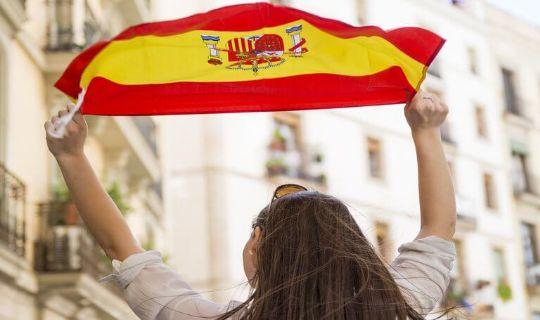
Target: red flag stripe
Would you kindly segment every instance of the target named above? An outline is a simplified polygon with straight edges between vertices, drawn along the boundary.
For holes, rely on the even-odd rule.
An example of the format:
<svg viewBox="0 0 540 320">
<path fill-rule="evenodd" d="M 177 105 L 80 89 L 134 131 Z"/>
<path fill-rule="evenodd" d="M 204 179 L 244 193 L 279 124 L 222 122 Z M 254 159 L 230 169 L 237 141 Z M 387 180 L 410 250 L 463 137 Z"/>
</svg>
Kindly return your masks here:
<svg viewBox="0 0 540 320">
<path fill-rule="evenodd" d="M 399 67 L 393 67 L 374 75 L 354 77 L 325 74 L 304 75 L 282 78 L 247 81 L 241 86 L 236 83 L 219 82 L 209 83 L 182 82 L 178 83 L 145 85 L 120 85 L 100 77 L 92 79 L 81 110 L 85 114 L 114 115 L 180 114 L 274 111 L 297 109 L 305 110 L 349 106 L 356 106 L 360 103 L 372 105 L 403 103 L 416 92 L 411 88 Z M 329 96 L 327 92 L 336 92 L 335 96 Z M 205 107 L 200 107 L 203 100 Z M 329 101 L 335 104 L 329 106 Z M 291 94 L 291 87 L 295 89 Z"/>
</svg>

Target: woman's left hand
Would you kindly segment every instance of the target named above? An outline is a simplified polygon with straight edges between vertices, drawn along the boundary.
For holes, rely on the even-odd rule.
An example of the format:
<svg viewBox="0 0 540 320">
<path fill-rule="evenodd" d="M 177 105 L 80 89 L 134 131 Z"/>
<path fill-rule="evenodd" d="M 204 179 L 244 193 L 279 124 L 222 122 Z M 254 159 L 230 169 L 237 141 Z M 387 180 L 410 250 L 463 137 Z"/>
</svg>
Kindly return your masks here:
<svg viewBox="0 0 540 320">
<path fill-rule="evenodd" d="M 412 131 L 420 131 L 426 129 L 436 129 L 440 127 L 446 118 L 448 111 L 448 106 L 441 101 L 439 97 L 434 94 L 425 92 L 420 90 L 410 102 L 405 106 L 405 116 Z"/>
</svg>

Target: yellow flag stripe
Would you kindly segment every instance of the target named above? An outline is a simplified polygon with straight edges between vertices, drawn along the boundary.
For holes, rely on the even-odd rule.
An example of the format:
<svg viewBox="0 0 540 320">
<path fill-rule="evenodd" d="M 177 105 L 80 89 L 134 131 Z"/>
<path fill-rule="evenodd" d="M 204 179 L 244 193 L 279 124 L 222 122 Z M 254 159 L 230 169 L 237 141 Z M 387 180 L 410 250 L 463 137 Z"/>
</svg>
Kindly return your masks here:
<svg viewBox="0 0 540 320">
<path fill-rule="evenodd" d="M 129 85 L 144 84 L 159 84 L 179 82 L 231 82 L 288 77 L 297 75 L 323 73 L 350 76 L 368 76 L 395 66 L 399 66 L 414 89 L 424 76 L 425 66 L 412 58 L 383 38 L 376 36 L 363 36 L 347 39 L 340 38 L 318 29 L 303 19 L 281 26 L 246 32 L 233 32 L 197 30 L 170 36 L 141 36 L 126 40 L 114 40 L 97 55 L 86 68 L 81 78 L 81 87 L 86 88 L 94 77 L 102 77 L 119 84 Z M 224 64 L 214 65 L 208 63 L 209 49 L 202 39 L 201 35 L 219 36 L 220 41 L 215 44 L 217 48 L 227 49 L 227 41 L 232 39 L 267 34 L 276 34 L 282 37 L 286 51 L 294 45 L 290 34 L 286 34 L 286 29 L 296 25 L 302 25 L 300 37 L 307 40 L 303 46 L 309 50 L 300 57 L 294 57 L 288 53 L 282 56 L 285 61 L 277 66 L 265 69 L 261 68 L 257 74 L 249 70 L 234 70 L 225 68 L 235 62 L 228 62 L 227 52 L 218 52 Z"/>
</svg>

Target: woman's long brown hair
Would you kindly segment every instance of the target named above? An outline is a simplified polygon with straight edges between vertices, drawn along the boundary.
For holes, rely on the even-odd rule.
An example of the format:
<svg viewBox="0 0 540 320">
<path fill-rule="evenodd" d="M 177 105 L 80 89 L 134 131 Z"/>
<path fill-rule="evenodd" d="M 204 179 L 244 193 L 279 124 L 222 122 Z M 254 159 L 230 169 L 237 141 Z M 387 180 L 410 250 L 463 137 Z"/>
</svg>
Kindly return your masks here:
<svg viewBox="0 0 540 320">
<path fill-rule="evenodd" d="M 263 232 L 257 251 L 257 271 L 253 281 L 255 285 L 247 301 L 218 318 L 222 320 L 232 317 L 236 319 L 262 320 L 271 319 L 287 320 L 354 319 L 386 319 L 390 320 L 423 319 L 405 300 L 395 281 L 362 232 L 346 206 L 336 198 L 316 192 L 306 191 L 288 195 L 274 201 L 261 211 L 254 224 L 262 228 Z"/>
</svg>

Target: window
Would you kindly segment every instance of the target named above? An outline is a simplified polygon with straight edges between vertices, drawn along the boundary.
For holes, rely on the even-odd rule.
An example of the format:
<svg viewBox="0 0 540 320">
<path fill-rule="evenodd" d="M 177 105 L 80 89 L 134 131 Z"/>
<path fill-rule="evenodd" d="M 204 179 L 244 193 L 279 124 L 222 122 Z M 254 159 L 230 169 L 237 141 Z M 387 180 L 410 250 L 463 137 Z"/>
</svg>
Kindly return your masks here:
<svg viewBox="0 0 540 320">
<path fill-rule="evenodd" d="M 524 222 L 520 223 L 520 231 L 524 256 L 525 264 L 527 268 L 533 267 L 539 263 L 538 256 L 538 247 L 536 231 L 534 225 Z"/>
<path fill-rule="evenodd" d="M 464 245 L 462 240 L 456 239 L 454 240 L 456 251 L 456 258 L 455 262 L 451 271 L 450 270 L 451 285 L 447 292 L 455 295 L 464 295 L 467 291 L 467 282 L 465 268 L 465 264 Z"/>
<path fill-rule="evenodd" d="M 504 93 L 505 102 L 506 106 L 506 110 L 511 113 L 517 115 L 521 115 L 520 105 L 519 104 L 516 90 L 515 81 L 515 77 L 514 72 L 505 68 L 501 69 L 502 74 Z"/>
<path fill-rule="evenodd" d="M 502 248 L 494 248 L 492 254 L 495 280 L 499 283 L 505 283 L 506 281 L 506 270 L 505 257 L 504 252 Z"/>
<path fill-rule="evenodd" d="M 106 36 L 101 29 L 93 11 L 87 3 L 83 4 L 75 1 L 54 0 L 47 1 L 48 36 L 47 49 L 54 51 L 66 51 L 79 50 L 93 43 Z"/>
<path fill-rule="evenodd" d="M 440 129 L 441 137 L 442 141 L 448 144 L 455 145 L 456 143 L 453 137 L 452 133 L 451 124 L 450 124 L 448 119 L 446 119 L 446 121 L 441 125 Z M 442 92 L 438 90 L 430 89 L 426 90 L 432 94 L 437 96 L 441 101 L 444 101 L 444 97 Z"/>
<path fill-rule="evenodd" d="M 365 0 L 358 0 L 356 1 L 357 7 L 357 17 L 359 25 L 363 25 L 366 24 L 366 5 Z"/>
<path fill-rule="evenodd" d="M 380 179 L 383 178 L 383 161 L 381 143 L 379 140 L 368 136 L 367 141 L 368 156 L 369 166 L 369 173 L 371 177 Z"/>
<path fill-rule="evenodd" d="M 297 178 L 302 178 L 304 174 L 303 165 L 302 143 L 300 125 L 300 119 L 298 115 L 287 113 L 276 113 L 273 119 L 274 127 L 269 147 L 270 157 L 266 164 L 267 170 L 269 176 L 284 175 Z"/>
<path fill-rule="evenodd" d="M 435 58 L 435 59 L 432 63 L 428 69 L 428 73 L 433 76 L 439 78 L 441 77 L 441 71 L 440 58 Z"/>
<path fill-rule="evenodd" d="M 388 224 L 381 222 L 377 222 L 375 226 L 376 234 L 376 247 L 380 255 L 385 261 L 389 261 L 391 258 L 391 245 L 389 235 L 389 228 Z"/>
<path fill-rule="evenodd" d="M 463 241 L 456 239 L 454 243 L 456 247 L 456 260 L 453 265 L 452 270 L 450 270 L 450 281 L 447 288 L 446 293 L 446 301 L 442 304 L 449 306 L 447 307 L 460 306 L 463 304 L 463 299 L 467 294 L 468 290 L 467 283 L 467 279 L 465 269 L 465 257 L 463 253 Z"/>
<path fill-rule="evenodd" d="M 478 74 L 478 63 L 477 54 L 476 50 L 472 47 L 469 47 L 467 50 L 469 62 L 469 69 L 472 74 Z"/>
<path fill-rule="evenodd" d="M 490 209 L 497 209 L 496 195 L 496 191 L 494 181 L 494 179 L 492 175 L 487 173 L 484 173 L 483 177 L 484 191 L 485 202 L 485 206 Z"/>
<path fill-rule="evenodd" d="M 477 135 L 482 138 L 487 138 L 488 134 L 487 132 L 487 128 L 485 110 L 482 106 L 476 106 L 475 109 L 475 117 L 476 123 Z"/>
<path fill-rule="evenodd" d="M 520 194 L 526 192 L 531 192 L 531 187 L 529 179 L 528 165 L 528 156 L 526 152 L 514 149 L 512 152 L 511 165 L 511 173 L 512 183 L 513 189 L 515 194 Z"/>
</svg>

